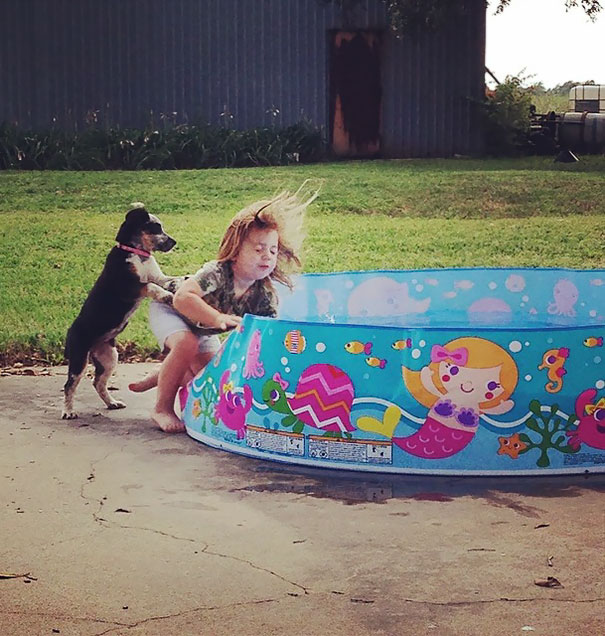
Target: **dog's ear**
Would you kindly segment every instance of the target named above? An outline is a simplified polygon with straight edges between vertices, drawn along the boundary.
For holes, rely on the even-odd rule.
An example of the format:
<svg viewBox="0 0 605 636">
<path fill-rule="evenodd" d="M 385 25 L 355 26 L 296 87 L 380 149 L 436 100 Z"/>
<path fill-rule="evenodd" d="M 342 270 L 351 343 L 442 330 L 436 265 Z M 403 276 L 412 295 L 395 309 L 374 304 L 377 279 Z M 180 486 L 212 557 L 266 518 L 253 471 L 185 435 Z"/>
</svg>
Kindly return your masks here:
<svg viewBox="0 0 605 636">
<path fill-rule="evenodd" d="M 142 207 L 135 207 L 126 214 L 125 220 L 120 227 L 115 240 L 119 243 L 125 243 L 131 239 L 134 231 L 146 223 L 149 219 L 149 213 Z"/>
</svg>

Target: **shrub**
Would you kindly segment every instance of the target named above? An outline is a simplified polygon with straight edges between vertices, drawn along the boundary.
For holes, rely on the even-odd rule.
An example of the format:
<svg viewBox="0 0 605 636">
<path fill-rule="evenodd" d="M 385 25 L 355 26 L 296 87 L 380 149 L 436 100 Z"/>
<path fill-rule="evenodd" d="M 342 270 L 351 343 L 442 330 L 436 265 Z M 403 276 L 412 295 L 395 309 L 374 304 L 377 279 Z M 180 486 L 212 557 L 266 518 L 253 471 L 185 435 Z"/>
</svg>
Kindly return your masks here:
<svg viewBox="0 0 605 636">
<path fill-rule="evenodd" d="M 93 124 L 81 131 L 69 133 L 53 128 L 47 131 L 26 131 L 5 123 L 0 126 L 0 169 L 102 170 L 107 169 L 135 170 L 140 169 L 183 169 L 283 165 L 300 162 L 304 163 L 320 161 L 326 156 L 327 147 L 322 130 L 306 120 L 284 128 L 265 127 L 242 131 L 217 126 L 179 124 L 144 130 L 113 128 L 100 128 Z"/>
<path fill-rule="evenodd" d="M 503 83 L 499 84 L 495 90 L 488 93 L 485 103 L 485 147 L 488 154 L 497 156 L 518 154 L 528 147 L 532 99 L 531 90 L 523 87 L 521 78 L 508 76 Z"/>
</svg>

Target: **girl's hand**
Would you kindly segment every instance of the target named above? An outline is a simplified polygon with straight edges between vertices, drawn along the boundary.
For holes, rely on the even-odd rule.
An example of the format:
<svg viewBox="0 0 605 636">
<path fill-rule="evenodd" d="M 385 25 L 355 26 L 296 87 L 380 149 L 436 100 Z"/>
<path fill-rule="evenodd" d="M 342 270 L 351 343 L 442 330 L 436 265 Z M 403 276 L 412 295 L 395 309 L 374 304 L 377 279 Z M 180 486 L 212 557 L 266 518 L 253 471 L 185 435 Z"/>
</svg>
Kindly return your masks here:
<svg viewBox="0 0 605 636">
<path fill-rule="evenodd" d="M 218 328 L 224 331 L 230 329 L 237 327 L 241 323 L 242 319 L 240 316 L 228 314 L 219 313 L 214 320 L 213 325 L 207 325 L 214 328 Z"/>
</svg>

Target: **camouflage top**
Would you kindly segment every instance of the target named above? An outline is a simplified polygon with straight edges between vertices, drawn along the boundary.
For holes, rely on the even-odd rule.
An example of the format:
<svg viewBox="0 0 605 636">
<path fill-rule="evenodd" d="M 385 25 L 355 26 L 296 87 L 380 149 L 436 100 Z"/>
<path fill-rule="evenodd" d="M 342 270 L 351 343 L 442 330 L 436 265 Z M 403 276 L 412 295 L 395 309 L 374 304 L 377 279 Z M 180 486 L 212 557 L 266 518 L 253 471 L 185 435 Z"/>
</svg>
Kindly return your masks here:
<svg viewBox="0 0 605 636">
<path fill-rule="evenodd" d="M 222 313 L 242 316 L 246 313 L 262 316 L 275 317 L 277 313 L 277 297 L 272 291 L 266 288 L 263 280 L 258 280 L 239 298 L 235 298 L 233 270 L 231 262 L 209 261 L 192 276 L 201 288 L 202 296 L 205 302 Z M 216 333 L 222 333 L 222 330 L 201 327 L 198 323 L 197 330 L 205 335 Z"/>
</svg>

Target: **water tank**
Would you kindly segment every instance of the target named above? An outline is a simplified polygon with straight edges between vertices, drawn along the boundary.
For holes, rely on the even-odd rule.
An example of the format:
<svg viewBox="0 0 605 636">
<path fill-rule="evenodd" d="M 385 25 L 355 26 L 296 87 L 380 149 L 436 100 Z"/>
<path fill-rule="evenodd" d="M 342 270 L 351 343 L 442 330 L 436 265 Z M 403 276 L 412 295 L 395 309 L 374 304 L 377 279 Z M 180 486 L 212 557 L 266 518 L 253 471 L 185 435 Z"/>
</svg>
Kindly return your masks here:
<svg viewBox="0 0 605 636">
<path fill-rule="evenodd" d="M 561 147 L 576 151 L 591 152 L 596 153 L 605 151 L 605 113 L 577 112 L 567 112 L 562 115 L 559 126 L 559 142 Z"/>
<path fill-rule="evenodd" d="M 580 85 L 572 88 L 569 94 L 569 106 L 568 110 L 577 113 L 587 112 L 594 113 L 605 113 L 605 85 Z"/>
</svg>

